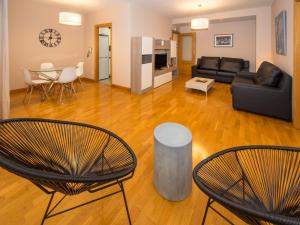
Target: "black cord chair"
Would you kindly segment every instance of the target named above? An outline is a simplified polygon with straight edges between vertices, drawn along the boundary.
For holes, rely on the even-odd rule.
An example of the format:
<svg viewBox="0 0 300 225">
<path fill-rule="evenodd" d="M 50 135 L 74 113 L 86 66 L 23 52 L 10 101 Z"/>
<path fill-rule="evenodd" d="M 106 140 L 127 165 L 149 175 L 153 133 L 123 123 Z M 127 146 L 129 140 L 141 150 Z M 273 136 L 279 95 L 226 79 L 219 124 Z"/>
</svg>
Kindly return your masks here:
<svg viewBox="0 0 300 225">
<path fill-rule="evenodd" d="M 135 154 L 127 144 L 120 138 L 111 132 L 104 129 L 89 125 L 79 123 L 41 119 L 9 119 L 0 122 L 0 166 L 11 172 L 29 180 L 43 191 L 51 196 L 41 223 L 44 224 L 45 220 L 118 193 L 122 193 L 124 200 L 129 223 L 131 223 L 123 182 L 133 177 L 137 162 Z M 75 195 L 85 192 L 94 193 L 115 185 L 119 187 L 116 191 L 88 202 L 57 212 L 55 210 L 65 198 L 66 196 Z M 58 202 L 51 207 L 54 196 L 58 192 L 65 194 Z"/>
<path fill-rule="evenodd" d="M 248 146 L 233 148 L 220 152 L 206 159 L 196 166 L 193 172 L 193 177 L 196 184 L 203 192 L 209 196 L 202 224 L 205 224 L 208 209 L 211 209 L 219 215 L 223 217 L 228 223 L 234 224 L 211 205 L 216 202 L 228 209 L 247 223 L 256 225 L 265 224 L 300 225 L 300 149 L 296 148 L 267 146 Z"/>
</svg>

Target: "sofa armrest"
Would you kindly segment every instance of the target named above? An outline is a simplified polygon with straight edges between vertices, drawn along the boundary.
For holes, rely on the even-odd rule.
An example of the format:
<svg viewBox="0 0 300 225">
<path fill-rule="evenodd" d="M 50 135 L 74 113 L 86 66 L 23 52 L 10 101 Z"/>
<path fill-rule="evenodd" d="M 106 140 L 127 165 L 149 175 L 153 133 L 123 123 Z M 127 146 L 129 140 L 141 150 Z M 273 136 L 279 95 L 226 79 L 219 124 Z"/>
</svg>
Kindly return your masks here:
<svg viewBox="0 0 300 225">
<path fill-rule="evenodd" d="M 195 73 L 197 73 L 197 70 L 198 66 L 197 65 L 193 65 L 192 68 L 192 74 Z"/>
<path fill-rule="evenodd" d="M 238 71 L 237 76 L 249 78 L 255 79 L 254 78 L 256 74 L 257 73 L 252 73 L 248 71 L 243 71 L 243 70 L 239 72 Z"/>
<path fill-rule="evenodd" d="M 291 105 L 292 103 L 291 94 L 283 89 L 277 88 L 268 87 L 252 84 L 237 83 L 232 85 L 233 107 L 236 109 L 244 110 L 257 113 L 273 116 L 284 119 L 290 121 L 291 117 Z"/>
<path fill-rule="evenodd" d="M 283 89 L 271 87 L 254 84 L 244 83 L 233 83 L 232 85 L 232 89 L 235 89 L 239 91 L 240 92 L 253 92 L 253 95 L 261 95 L 265 93 L 265 94 L 270 93 L 276 94 L 277 93 L 282 94 L 284 91 L 281 90 Z"/>
</svg>

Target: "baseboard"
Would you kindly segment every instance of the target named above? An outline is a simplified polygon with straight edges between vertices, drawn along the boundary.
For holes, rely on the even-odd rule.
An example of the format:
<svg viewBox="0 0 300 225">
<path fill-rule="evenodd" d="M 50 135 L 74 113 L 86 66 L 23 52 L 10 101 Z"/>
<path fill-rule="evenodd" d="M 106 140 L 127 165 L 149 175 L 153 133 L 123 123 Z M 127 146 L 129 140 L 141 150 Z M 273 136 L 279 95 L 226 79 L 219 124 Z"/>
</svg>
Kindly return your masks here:
<svg viewBox="0 0 300 225">
<path fill-rule="evenodd" d="M 18 89 L 10 90 L 10 94 L 15 94 L 24 92 L 28 89 L 26 88 L 22 88 Z"/>
<path fill-rule="evenodd" d="M 114 84 L 110 85 L 115 88 L 118 88 L 123 90 L 130 91 L 131 89 L 127 87 L 122 86 Z"/>
<path fill-rule="evenodd" d="M 90 78 L 84 77 L 81 78 L 81 79 L 86 82 L 94 83 L 98 82 L 95 80 Z"/>
</svg>

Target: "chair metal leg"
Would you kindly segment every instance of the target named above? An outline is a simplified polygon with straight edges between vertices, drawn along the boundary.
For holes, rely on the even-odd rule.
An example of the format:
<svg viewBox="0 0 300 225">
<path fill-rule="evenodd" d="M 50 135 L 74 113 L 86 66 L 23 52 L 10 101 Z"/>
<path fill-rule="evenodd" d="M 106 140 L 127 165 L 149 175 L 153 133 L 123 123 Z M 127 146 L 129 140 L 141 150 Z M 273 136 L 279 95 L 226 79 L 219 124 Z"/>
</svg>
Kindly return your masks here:
<svg viewBox="0 0 300 225">
<path fill-rule="evenodd" d="M 71 84 L 71 88 L 74 94 L 76 94 L 76 90 L 75 89 L 73 81 Z"/>
<path fill-rule="evenodd" d="M 78 77 L 79 82 L 81 86 L 82 87 L 83 87 L 83 83 L 81 77 Z"/>
<path fill-rule="evenodd" d="M 41 85 L 43 92 L 44 100 L 47 100 L 48 98 L 47 90 L 46 89 L 44 85 L 42 83 Z"/>
<path fill-rule="evenodd" d="M 59 99 L 60 103 L 62 103 L 62 100 L 64 89 L 65 88 L 63 84 L 61 85 L 60 96 L 60 101 Z"/>
<path fill-rule="evenodd" d="M 54 191 L 51 195 L 50 199 L 45 212 L 42 220 L 41 225 L 44 225 L 45 220 L 47 219 L 48 213 L 49 210 L 55 194 L 55 193 Z"/>
<path fill-rule="evenodd" d="M 28 99 L 27 104 L 29 104 L 31 99 L 32 94 L 34 87 L 35 86 L 31 85 L 30 88 L 29 98 Z"/>
<path fill-rule="evenodd" d="M 128 216 L 129 224 L 132 225 L 132 224 L 129 211 L 126 198 L 125 191 L 123 185 L 123 183 L 120 183 L 120 186 L 122 193 L 126 208 L 127 216 Z"/>
<path fill-rule="evenodd" d="M 26 100 L 28 96 L 30 90 L 30 86 L 28 86 L 26 90 L 26 91 L 23 101 L 24 105 L 26 102 Z"/>
<path fill-rule="evenodd" d="M 207 215 L 210 204 L 210 202 L 211 198 L 209 198 L 207 203 L 204 215 L 202 222 L 202 225 L 204 225 L 206 220 Z"/>
</svg>

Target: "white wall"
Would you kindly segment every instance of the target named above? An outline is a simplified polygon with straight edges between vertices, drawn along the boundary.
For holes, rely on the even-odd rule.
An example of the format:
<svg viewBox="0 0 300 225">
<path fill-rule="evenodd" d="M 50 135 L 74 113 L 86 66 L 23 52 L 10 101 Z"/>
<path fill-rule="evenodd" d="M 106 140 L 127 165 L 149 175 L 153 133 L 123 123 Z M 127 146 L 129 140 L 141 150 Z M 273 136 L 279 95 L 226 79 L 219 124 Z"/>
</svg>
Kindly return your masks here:
<svg viewBox="0 0 300 225">
<path fill-rule="evenodd" d="M 224 12 L 205 15 L 201 15 L 197 16 L 205 17 L 209 18 L 211 20 L 220 20 L 234 18 L 239 18 L 251 16 L 256 16 L 256 68 L 258 68 L 263 61 L 272 61 L 271 44 L 271 7 L 258 7 L 260 8 L 246 9 L 242 10 L 228 11 Z M 174 25 L 190 23 L 191 19 L 198 17 L 192 17 L 178 18 L 173 20 L 172 22 Z"/>
<path fill-rule="evenodd" d="M 126 2 L 115 3 L 113 5 L 109 5 L 103 10 L 98 11 L 94 13 L 87 14 L 85 22 L 85 34 L 86 36 L 85 51 L 87 51 L 88 47 L 92 47 L 94 50 L 94 26 L 97 24 L 112 23 L 112 84 L 130 88 L 130 67 L 131 35 L 130 12 L 130 4 Z M 94 56 L 95 50 L 90 57 L 85 59 L 86 71 L 86 76 L 91 79 L 95 79 Z"/>
<path fill-rule="evenodd" d="M 145 36 L 152 37 L 160 39 L 170 39 L 172 32 L 171 33 L 172 24 L 172 20 L 169 18 L 160 14 L 154 10 L 148 7 L 146 7 L 136 3 L 132 3 L 131 6 L 131 20 L 132 36 Z"/>
<path fill-rule="evenodd" d="M 293 44 L 294 40 L 293 38 L 294 14 L 293 7 L 294 1 L 292 0 L 275 0 L 272 6 L 272 56 L 274 64 L 275 64 L 288 73 L 292 76 L 293 76 L 293 70 L 294 60 Z M 282 10 L 286 10 L 287 12 L 287 56 L 279 55 L 276 52 L 276 44 L 275 23 L 275 18 Z"/>
<path fill-rule="evenodd" d="M 158 38 L 169 39 L 171 36 L 171 29 L 172 23 L 170 19 L 155 12 L 150 8 L 145 7 L 136 3 L 130 3 L 126 1 L 121 1 L 118 3 L 114 2 L 113 5 L 105 7 L 105 10 L 101 10 L 97 12 L 88 14 L 86 15 L 85 24 L 85 33 L 86 37 L 85 50 L 87 51 L 88 47 L 94 47 L 94 26 L 97 24 L 112 23 L 112 84 L 120 86 L 130 88 L 131 78 L 131 37 L 136 36 L 148 36 Z M 94 69 L 94 54 L 90 58 L 86 59 L 86 72 L 88 78 L 93 79 L 95 78 Z"/>
<path fill-rule="evenodd" d="M 61 8 L 47 5 L 33 1 L 29 1 L 9 0 L 9 42 L 10 64 L 10 90 L 24 88 L 25 86 L 23 75 L 23 69 L 26 68 L 32 69 L 40 67 L 40 63 L 45 62 L 53 62 L 56 67 L 75 66 L 80 61 L 84 61 L 84 28 L 81 26 L 77 27 L 58 24 L 59 11 L 64 10 Z M 59 46 L 51 48 L 42 46 L 39 40 L 39 33 L 45 28 L 54 28 L 61 34 L 62 40 Z"/>
<path fill-rule="evenodd" d="M 202 56 L 216 56 L 225 57 L 242 58 L 250 61 L 250 71 L 256 71 L 256 20 L 254 19 L 248 20 L 228 22 L 223 22 L 211 23 L 208 30 L 198 31 L 196 33 L 196 58 L 200 58 Z M 229 48 L 214 48 L 214 34 L 234 34 L 233 38 L 234 46 Z M 179 31 L 184 33 L 185 32 L 191 32 L 190 26 L 183 26 L 185 27 L 180 27 Z"/>
</svg>

